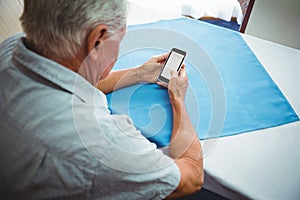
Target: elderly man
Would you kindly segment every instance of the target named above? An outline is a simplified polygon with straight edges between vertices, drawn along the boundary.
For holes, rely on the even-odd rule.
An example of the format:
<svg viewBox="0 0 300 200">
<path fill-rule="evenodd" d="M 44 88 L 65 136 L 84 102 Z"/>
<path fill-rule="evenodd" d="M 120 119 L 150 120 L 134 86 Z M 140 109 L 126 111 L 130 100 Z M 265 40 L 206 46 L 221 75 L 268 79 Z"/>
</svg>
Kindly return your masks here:
<svg viewBox="0 0 300 200">
<path fill-rule="evenodd" d="M 112 115 L 108 109 L 105 93 L 140 82 L 156 83 L 158 74 L 167 55 L 155 57 L 138 67 L 125 70 L 110 72 L 117 57 L 120 42 L 126 29 L 126 0 L 25 0 L 24 12 L 20 19 L 25 33 L 13 36 L 3 42 L 0 47 L 0 103 L 0 132 L 0 157 L 1 161 L 0 170 L 0 196 L 9 199 L 153 199 L 174 198 L 193 193 L 201 189 L 203 182 L 203 162 L 201 146 L 187 114 L 184 103 L 184 97 L 189 83 L 183 67 L 179 74 L 173 72 L 169 85 L 159 84 L 168 88 L 173 111 L 173 127 L 169 155 L 166 155 L 153 144 L 141 135 L 127 115 Z"/>
</svg>

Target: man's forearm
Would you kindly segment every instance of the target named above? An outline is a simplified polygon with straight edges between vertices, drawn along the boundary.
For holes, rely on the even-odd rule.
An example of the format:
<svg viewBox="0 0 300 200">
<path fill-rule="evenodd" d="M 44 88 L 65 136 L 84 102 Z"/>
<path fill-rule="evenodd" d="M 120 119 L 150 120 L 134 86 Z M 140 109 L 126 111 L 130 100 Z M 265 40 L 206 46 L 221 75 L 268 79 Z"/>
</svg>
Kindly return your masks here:
<svg viewBox="0 0 300 200">
<path fill-rule="evenodd" d="M 204 181 L 203 160 L 201 145 L 197 135 L 194 129 L 190 120 L 184 104 L 184 100 L 180 100 L 170 97 L 172 100 L 173 116 L 174 114 L 173 125 L 173 129 L 170 146 L 170 155 L 175 161 L 180 170 L 181 174 L 181 178 L 179 186 L 176 189 L 168 198 L 176 198 L 185 195 L 193 193 L 200 190 Z"/>
<path fill-rule="evenodd" d="M 139 72 L 138 68 L 129 68 L 131 69 L 120 70 L 114 71 L 109 74 L 105 79 L 101 80 L 100 81 L 97 86 L 97 88 L 106 94 L 119 89 L 141 82 L 142 80 L 141 74 Z"/>
<path fill-rule="evenodd" d="M 106 78 L 102 80 L 98 83 L 97 88 L 104 92 L 104 93 L 108 93 L 118 89 L 132 85 L 140 82 L 155 83 L 157 82 L 157 77 L 162 68 L 162 64 L 165 60 L 167 58 L 168 54 L 163 54 L 163 55 L 156 57 L 154 57 L 149 60 L 140 66 L 139 67 L 122 70 L 115 71 L 110 73 Z"/>
<path fill-rule="evenodd" d="M 185 101 L 177 99 L 172 101 L 173 117 L 173 129 L 171 138 L 170 151 L 170 156 L 174 158 L 189 157 L 194 157 L 192 158 L 201 157 L 202 152 L 198 137 L 187 113 L 184 102 Z"/>
</svg>

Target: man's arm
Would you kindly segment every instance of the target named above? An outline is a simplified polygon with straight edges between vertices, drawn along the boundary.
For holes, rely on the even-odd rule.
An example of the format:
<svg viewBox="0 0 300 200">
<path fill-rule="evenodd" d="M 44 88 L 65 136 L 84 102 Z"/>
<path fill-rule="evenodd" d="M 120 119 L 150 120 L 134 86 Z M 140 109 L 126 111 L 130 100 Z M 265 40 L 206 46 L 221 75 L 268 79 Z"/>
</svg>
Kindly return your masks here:
<svg viewBox="0 0 300 200">
<path fill-rule="evenodd" d="M 106 94 L 111 92 L 140 82 L 155 83 L 157 82 L 157 78 L 162 67 L 162 65 L 166 59 L 168 55 L 169 54 L 163 54 L 163 55 L 156 57 L 151 58 L 151 59 L 139 67 L 122 70 L 114 71 L 109 74 L 105 79 L 100 80 L 100 81 L 97 86 L 97 88 Z"/>
<path fill-rule="evenodd" d="M 188 79 L 185 72 L 185 69 L 183 68 L 178 77 L 177 73 L 172 73 L 172 77 L 169 83 L 168 87 L 170 100 L 172 105 L 173 113 L 173 129 L 171 138 L 170 149 L 170 157 L 176 159 L 176 163 L 180 170 L 181 174 L 181 179 L 178 187 L 167 198 L 175 198 L 186 195 L 191 194 L 200 190 L 204 182 L 203 161 L 202 151 L 200 142 L 187 113 L 184 102 L 184 99 L 188 85 Z"/>
<path fill-rule="evenodd" d="M 97 88 L 106 94 L 118 89 L 132 85 L 138 83 L 142 81 L 142 77 L 140 76 L 137 68 L 131 68 L 129 69 L 113 71 L 104 79 L 100 80 L 100 81 L 97 86 Z"/>
</svg>

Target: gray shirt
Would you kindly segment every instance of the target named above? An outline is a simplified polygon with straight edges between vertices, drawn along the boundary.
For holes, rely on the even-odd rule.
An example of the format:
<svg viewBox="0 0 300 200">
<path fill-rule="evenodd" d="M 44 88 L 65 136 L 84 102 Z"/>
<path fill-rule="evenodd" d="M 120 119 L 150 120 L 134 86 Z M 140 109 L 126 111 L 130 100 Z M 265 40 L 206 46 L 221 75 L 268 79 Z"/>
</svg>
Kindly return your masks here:
<svg viewBox="0 0 300 200">
<path fill-rule="evenodd" d="M 124 115 L 112 115 L 108 109 L 105 95 L 80 76 L 66 68 L 29 50 L 26 46 L 26 39 L 19 34 L 12 37 L 3 42 L 0 47 L 0 162 L 0 196 L 15 199 L 162 199 L 176 189 L 180 180 L 180 172 L 177 166 L 171 158 L 165 155 L 143 136 L 135 127 L 130 118 Z"/>
</svg>

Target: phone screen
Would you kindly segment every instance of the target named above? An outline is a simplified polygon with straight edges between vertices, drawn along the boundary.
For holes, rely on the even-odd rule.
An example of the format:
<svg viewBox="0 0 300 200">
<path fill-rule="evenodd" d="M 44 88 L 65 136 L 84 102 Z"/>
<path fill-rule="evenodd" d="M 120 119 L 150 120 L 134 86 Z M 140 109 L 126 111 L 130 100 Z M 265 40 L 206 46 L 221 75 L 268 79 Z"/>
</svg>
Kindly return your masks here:
<svg viewBox="0 0 300 200">
<path fill-rule="evenodd" d="M 165 62 L 163 70 L 162 70 L 160 75 L 158 78 L 159 81 L 164 81 L 162 82 L 168 83 L 171 78 L 171 70 L 176 71 L 178 72 L 185 57 L 185 52 L 178 49 L 173 48 L 169 56 L 168 57 L 167 61 Z"/>
</svg>

